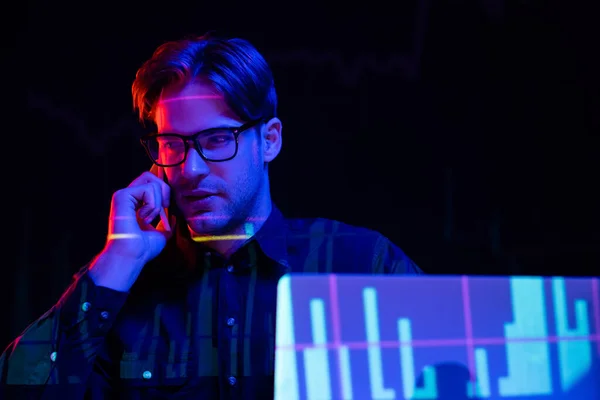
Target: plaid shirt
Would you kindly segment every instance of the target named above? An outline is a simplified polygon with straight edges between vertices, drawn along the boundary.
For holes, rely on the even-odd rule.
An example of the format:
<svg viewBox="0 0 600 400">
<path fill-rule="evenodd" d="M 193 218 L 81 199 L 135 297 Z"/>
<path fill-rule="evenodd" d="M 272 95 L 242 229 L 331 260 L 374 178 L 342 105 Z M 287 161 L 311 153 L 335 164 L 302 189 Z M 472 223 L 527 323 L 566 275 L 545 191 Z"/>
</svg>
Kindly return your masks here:
<svg viewBox="0 0 600 400">
<path fill-rule="evenodd" d="M 382 235 L 372 231 L 325 219 L 285 219 L 275 207 L 261 230 L 228 260 L 191 240 L 184 223 L 161 254 L 146 266 L 128 294 L 95 285 L 87 275 L 87 266 L 74 276 L 74 281 L 54 307 L 32 324 L 7 349 L 0 358 L 0 398 L 73 399 L 236 399 L 273 399 L 276 298 L 277 282 L 286 272 L 370 274 L 374 273 L 421 274 L 419 268 L 398 248 Z"/>
</svg>

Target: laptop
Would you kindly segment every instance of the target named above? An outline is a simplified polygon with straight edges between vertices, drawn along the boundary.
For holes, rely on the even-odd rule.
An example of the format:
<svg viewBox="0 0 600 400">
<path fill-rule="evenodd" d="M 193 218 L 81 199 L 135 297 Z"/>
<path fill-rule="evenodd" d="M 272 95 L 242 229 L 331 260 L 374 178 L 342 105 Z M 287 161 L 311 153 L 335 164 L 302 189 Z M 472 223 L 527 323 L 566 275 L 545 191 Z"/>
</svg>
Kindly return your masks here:
<svg viewBox="0 0 600 400">
<path fill-rule="evenodd" d="M 288 274 L 281 278 L 278 286 L 275 369 L 275 400 L 306 400 L 488 399 L 600 400 L 600 279 L 526 276 L 502 277 L 458 276 L 324 275 Z"/>
</svg>

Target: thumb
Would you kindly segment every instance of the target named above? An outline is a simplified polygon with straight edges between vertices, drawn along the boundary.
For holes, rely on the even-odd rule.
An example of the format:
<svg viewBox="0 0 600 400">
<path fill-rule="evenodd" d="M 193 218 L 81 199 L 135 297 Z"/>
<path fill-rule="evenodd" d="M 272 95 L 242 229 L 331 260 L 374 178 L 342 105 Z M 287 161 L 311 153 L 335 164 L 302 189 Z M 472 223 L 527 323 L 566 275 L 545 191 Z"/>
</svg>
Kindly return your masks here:
<svg viewBox="0 0 600 400">
<path fill-rule="evenodd" d="M 173 214 L 169 218 L 170 229 L 169 229 L 164 225 L 162 219 L 159 223 L 156 228 L 157 231 L 161 233 L 168 239 L 172 236 L 174 232 L 175 232 L 177 219 Z"/>
</svg>

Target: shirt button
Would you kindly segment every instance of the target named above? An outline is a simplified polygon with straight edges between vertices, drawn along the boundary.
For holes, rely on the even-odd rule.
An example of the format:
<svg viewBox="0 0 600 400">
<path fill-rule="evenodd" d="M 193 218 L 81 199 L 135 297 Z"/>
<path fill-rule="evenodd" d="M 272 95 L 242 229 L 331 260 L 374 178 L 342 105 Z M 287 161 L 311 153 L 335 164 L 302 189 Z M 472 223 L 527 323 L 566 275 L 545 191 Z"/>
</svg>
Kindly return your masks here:
<svg viewBox="0 0 600 400">
<path fill-rule="evenodd" d="M 55 362 L 57 357 L 57 352 L 52 352 L 50 355 L 50 360 L 53 362 Z"/>
<path fill-rule="evenodd" d="M 143 379 L 148 380 L 152 378 L 152 374 L 151 371 L 144 371 L 142 375 Z"/>
<path fill-rule="evenodd" d="M 227 270 L 230 274 L 231 273 L 235 270 L 234 269 L 233 265 L 229 265 L 227 268 Z"/>
<path fill-rule="evenodd" d="M 230 385 L 231 386 L 235 386 L 237 382 L 237 380 L 234 376 L 230 376 L 228 379 L 228 381 Z"/>
<path fill-rule="evenodd" d="M 227 319 L 227 325 L 231 327 L 234 325 L 235 325 L 236 321 L 235 318 L 231 317 Z"/>
<path fill-rule="evenodd" d="M 84 302 L 81 307 L 81 310 L 85 312 L 86 312 L 91 308 L 91 304 L 88 302 Z"/>
<path fill-rule="evenodd" d="M 100 314 L 101 319 L 106 320 L 108 319 L 110 315 L 108 311 L 102 311 Z"/>
</svg>

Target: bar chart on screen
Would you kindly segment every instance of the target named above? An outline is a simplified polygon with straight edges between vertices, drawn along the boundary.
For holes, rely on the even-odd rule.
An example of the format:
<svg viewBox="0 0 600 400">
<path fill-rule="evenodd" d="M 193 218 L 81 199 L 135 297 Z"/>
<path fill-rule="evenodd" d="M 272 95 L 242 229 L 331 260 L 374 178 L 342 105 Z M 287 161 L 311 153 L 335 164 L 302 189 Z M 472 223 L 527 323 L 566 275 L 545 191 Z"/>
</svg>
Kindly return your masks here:
<svg viewBox="0 0 600 400">
<path fill-rule="evenodd" d="M 600 399 L 600 307 L 598 278 L 423 276 L 419 277 L 328 275 L 292 275 L 285 275 L 279 283 L 277 312 L 275 394 L 276 400 L 313 399 L 569 399 L 585 400 Z"/>
</svg>

